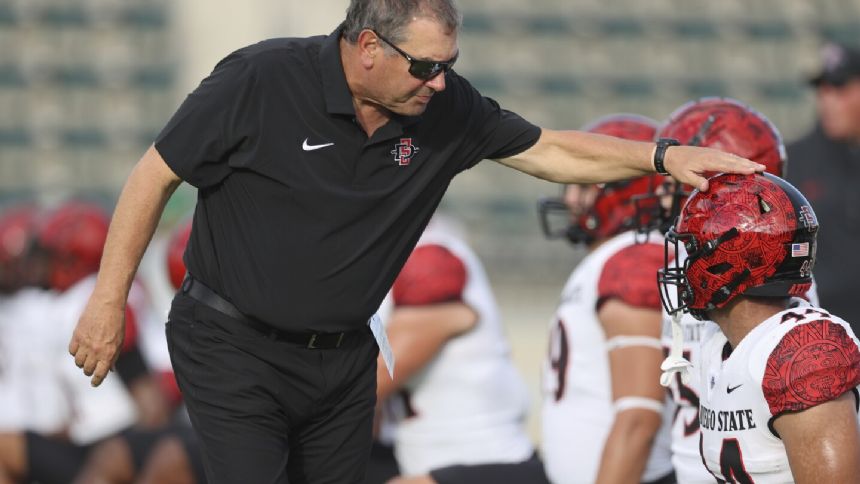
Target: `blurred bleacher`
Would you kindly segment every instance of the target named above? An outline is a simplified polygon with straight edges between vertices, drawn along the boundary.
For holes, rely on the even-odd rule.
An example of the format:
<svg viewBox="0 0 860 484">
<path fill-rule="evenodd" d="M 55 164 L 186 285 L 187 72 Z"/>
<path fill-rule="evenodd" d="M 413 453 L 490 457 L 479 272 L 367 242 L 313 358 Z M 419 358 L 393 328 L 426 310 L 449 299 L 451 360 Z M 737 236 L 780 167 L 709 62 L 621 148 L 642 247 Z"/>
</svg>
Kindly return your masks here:
<svg viewBox="0 0 860 484">
<path fill-rule="evenodd" d="M 27 190 L 41 192 L 117 191 L 133 165 L 174 108 L 175 98 L 171 88 L 177 67 L 171 54 L 171 22 L 166 0 L 1 0 L 0 6 L 0 155 L 0 190 L 6 194 Z"/>
</svg>

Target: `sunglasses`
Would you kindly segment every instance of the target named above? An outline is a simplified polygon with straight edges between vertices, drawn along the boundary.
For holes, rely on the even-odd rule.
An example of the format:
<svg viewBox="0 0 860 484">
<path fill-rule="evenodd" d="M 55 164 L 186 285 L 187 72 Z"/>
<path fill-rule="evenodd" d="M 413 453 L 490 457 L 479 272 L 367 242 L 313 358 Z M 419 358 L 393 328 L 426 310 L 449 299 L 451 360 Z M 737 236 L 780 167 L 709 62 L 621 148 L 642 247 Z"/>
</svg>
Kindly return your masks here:
<svg viewBox="0 0 860 484">
<path fill-rule="evenodd" d="M 453 66 L 457 59 L 456 55 L 450 60 L 441 62 L 437 61 L 416 59 L 395 45 L 390 41 L 373 29 L 370 29 L 376 36 L 390 46 L 407 60 L 410 64 L 408 71 L 411 75 L 421 80 L 426 81 L 435 77 L 441 72 L 447 73 Z"/>
</svg>

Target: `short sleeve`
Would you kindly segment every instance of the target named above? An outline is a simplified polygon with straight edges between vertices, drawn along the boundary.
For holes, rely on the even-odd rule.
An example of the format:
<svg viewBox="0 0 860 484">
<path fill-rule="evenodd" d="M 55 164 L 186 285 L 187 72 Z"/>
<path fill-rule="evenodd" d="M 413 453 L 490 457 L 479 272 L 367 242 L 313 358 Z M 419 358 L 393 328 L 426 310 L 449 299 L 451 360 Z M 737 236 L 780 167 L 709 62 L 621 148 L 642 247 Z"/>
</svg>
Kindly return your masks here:
<svg viewBox="0 0 860 484">
<path fill-rule="evenodd" d="M 605 302 L 611 299 L 618 299 L 632 306 L 650 309 L 661 310 L 661 305 L 656 276 L 658 269 L 662 268 L 664 263 L 664 252 L 661 246 L 652 243 L 629 245 L 613 255 L 606 261 L 598 281 L 598 289 L 597 310 Z"/>
<path fill-rule="evenodd" d="M 784 335 L 768 357 L 762 382 L 762 389 L 771 413 L 774 417 L 788 411 L 800 411 L 837 398 L 860 384 L 860 352 L 844 326 L 827 319 L 821 319 L 796 325 Z"/>
<path fill-rule="evenodd" d="M 461 259 L 441 245 L 428 244 L 417 247 L 410 256 L 393 285 L 393 297 L 395 306 L 408 305 L 423 305 L 462 300 L 462 295 L 466 282 L 466 269 Z"/>
<path fill-rule="evenodd" d="M 463 163 L 460 168 L 464 170 L 472 167 L 483 159 L 504 159 L 525 151 L 533 146 L 540 139 L 541 129 L 515 113 L 502 108 L 494 99 L 482 95 L 464 78 L 457 76 L 452 78 L 452 87 L 457 91 L 453 108 L 461 111 L 466 117 L 466 128 L 463 143 L 462 157 Z"/>
<path fill-rule="evenodd" d="M 237 51 L 221 61 L 212 72 L 186 99 L 156 138 L 155 147 L 167 164 L 180 178 L 198 188 L 216 185 L 230 173 L 228 156 L 259 131 L 254 113 L 258 110 L 261 95 L 256 88 L 257 78 L 253 65 Z"/>
</svg>

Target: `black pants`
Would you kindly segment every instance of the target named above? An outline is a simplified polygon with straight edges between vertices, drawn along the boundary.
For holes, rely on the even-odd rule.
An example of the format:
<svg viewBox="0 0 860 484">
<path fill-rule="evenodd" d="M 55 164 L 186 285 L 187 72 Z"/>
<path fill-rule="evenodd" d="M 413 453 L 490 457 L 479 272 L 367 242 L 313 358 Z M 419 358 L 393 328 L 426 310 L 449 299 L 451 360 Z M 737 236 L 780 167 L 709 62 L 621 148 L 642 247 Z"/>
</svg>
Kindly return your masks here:
<svg viewBox="0 0 860 484">
<path fill-rule="evenodd" d="M 549 484 L 542 462 L 536 453 L 526 460 L 518 463 L 504 463 L 473 465 L 458 465 L 432 470 L 430 475 L 437 484 L 462 484 L 483 483 L 506 484 Z"/>
<path fill-rule="evenodd" d="M 71 482 L 80 471 L 85 463 L 90 451 L 94 445 L 80 446 L 67 441 L 53 438 L 32 432 L 25 432 L 25 439 L 28 475 L 23 482 L 37 482 L 41 484 L 65 484 Z"/>
<path fill-rule="evenodd" d="M 363 479 L 372 441 L 372 425 L 375 403 L 377 346 L 369 330 L 352 333 L 338 349 L 308 349 L 291 343 L 269 339 L 256 330 L 184 295 L 176 295 L 167 326 L 167 339 L 174 370 L 195 430 L 200 439 L 208 483 L 226 483 L 360 483 Z"/>
</svg>

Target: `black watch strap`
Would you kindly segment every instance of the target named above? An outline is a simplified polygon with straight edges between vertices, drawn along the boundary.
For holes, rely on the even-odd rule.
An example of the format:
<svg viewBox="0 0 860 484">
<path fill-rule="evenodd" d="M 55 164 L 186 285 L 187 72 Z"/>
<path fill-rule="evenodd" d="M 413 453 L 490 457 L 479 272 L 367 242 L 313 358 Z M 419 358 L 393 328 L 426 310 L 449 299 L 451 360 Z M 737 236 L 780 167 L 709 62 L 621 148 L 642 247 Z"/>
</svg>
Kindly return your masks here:
<svg viewBox="0 0 860 484">
<path fill-rule="evenodd" d="M 665 154 L 668 148 L 672 146 L 679 146 L 680 144 L 677 140 L 670 138 L 659 138 L 656 143 L 656 148 L 654 152 L 653 163 L 656 172 L 662 175 L 669 175 L 669 174 L 664 165 Z"/>
</svg>

